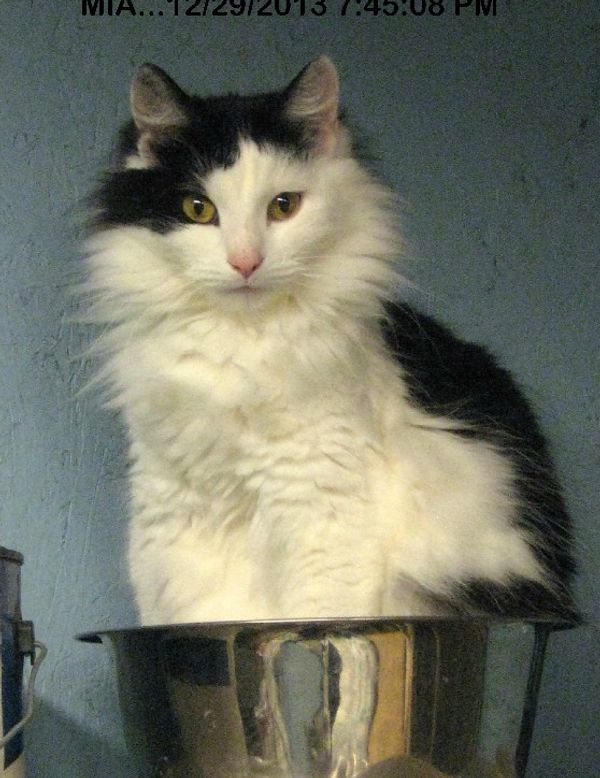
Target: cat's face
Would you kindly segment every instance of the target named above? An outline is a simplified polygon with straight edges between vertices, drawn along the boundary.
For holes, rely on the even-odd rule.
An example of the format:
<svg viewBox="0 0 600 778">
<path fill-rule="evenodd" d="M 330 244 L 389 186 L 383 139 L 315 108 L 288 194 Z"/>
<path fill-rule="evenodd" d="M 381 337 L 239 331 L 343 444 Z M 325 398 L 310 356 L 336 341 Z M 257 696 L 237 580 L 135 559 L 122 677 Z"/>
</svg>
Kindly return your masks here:
<svg viewBox="0 0 600 778">
<path fill-rule="evenodd" d="M 377 287 L 389 284 L 393 232 L 389 224 L 388 195 L 351 156 L 348 135 L 338 117 L 338 81 L 334 66 L 324 57 L 309 65 L 284 91 L 255 97 L 189 98 L 163 72 L 150 65 L 139 70 L 131 88 L 134 123 L 124 131 L 120 165 L 100 190 L 98 223 L 103 229 L 105 243 L 127 269 L 128 283 L 145 293 L 151 306 L 163 279 L 164 289 L 180 288 L 179 301 L 227 313 L 263 311 L 287 304 L 367 303 Z"/>
<path fill-rule="evenodd" d="M 292 157 L 274 148 L 261 148 L 250 140 L 241 140 L 237 160 L 230 167 L 217 167 L 199 181 L 198 191 L 205 193 L 196 198 L 192 194 L 185 202 L 186 207 L 199 208 L 198 219 L 212 217 L 207 224 L 192 223 L 170 232 L 168 243 L 175 248 L 177 260 L 183 273 L 211 296 L 215 303 L 225 306 L 257 303 L 267 297 L 294 295 L 311 282 L 311 271 L 327 247 L 329 228 L 335 221 L 335 200 L 322 170 L 313 162 Z"/>
</svg>

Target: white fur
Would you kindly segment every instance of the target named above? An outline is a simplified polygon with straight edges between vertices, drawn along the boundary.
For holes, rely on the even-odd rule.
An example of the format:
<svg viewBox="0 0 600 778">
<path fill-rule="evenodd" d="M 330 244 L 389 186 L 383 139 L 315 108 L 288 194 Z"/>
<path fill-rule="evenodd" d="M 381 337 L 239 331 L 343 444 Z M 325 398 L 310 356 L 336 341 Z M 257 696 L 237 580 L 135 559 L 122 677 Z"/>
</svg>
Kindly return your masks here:
<svg viewBox="0 0 600 778">
<path fill-rule="evenodd" d="M 97 316 L 113 325 L 102 342 L 109 354 L 106 372 L 130 432 L 132 517 L 129 556 L 131 575 L 144 623 L 239 619 L 432 613 L 427 594 L 448 594 L 453 583 L 479 576 L 506 583 L 515 575 L 538 580 L 541 574 L 523 532 L 514 528 L 513 474 L 508 460 L 486 443 L 453 435 L 448 420 L 434 418 L 410 404 L 399 367 L 385 349 L 376 324 L 382 300 L 395 294 L 398 279 L 392 260 L 400 245 L 390 218 L 390 195 L 351 158 L 323 158 L 307 164 L 244 140 L 238 161 L 230 168 L 213 172 L 203 185 L 220 212 L 220 226 L 189 225 L 162 235 L 140 227 L 106 229 L 90 242 L 91 285 L 98 297 Z M 304 192 L 299 212 L 286 222 L 268 222 L 265 215 L 269 200 L 283 190 Z M 229 253 L 256 248 L 266 260 L 250 279 L 250 290 L 226 260 Z"/>
<path fill-rule="evenodd" d="M 130 154 L 124 161 L 124 167 L 127 169 L 146 169 L 152 166 L 151 161 L 148 159 L 143 157 L 138 153 Z"/>
</svg>

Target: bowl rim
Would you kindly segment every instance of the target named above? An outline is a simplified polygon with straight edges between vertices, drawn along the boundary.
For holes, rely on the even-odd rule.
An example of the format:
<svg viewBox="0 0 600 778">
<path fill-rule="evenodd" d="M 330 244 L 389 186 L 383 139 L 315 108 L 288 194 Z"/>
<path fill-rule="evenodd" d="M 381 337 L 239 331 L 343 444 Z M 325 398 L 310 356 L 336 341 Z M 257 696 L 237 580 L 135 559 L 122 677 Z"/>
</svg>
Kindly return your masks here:
<svg viewBox="0 0 600 778">
<path fill-rule="evenodd" d="M 347 617 L 329 617 L 286 619 L 244 620 L 232 620 L 143 625 L 93 630 L 79 633 L 74 636 L 77 641 L 88 643 L 102 643 L 104 638 L 115 639 L 154 634 L 159 638 L 167 634 L 171 637 L 176 633 L 181 635 L 194 633 L 199 637 L 219 637 L 224 638 L 246 632 L 308 631 L 312 628 L 320 631 L 328 627 L 336 631 L 345 631 L 353 629 L 363 631 L 371 627 L 375 629 L 389 629 L 395 626 L 415 624 L 428 625 L 459 625 L 502 626 L 519 625 L 543 628 L 548 632 L 571 629 L 581 625 L 581 621 L 553 616 L 520 616 L 464 615 L 415 616 Z"/>
</svg>

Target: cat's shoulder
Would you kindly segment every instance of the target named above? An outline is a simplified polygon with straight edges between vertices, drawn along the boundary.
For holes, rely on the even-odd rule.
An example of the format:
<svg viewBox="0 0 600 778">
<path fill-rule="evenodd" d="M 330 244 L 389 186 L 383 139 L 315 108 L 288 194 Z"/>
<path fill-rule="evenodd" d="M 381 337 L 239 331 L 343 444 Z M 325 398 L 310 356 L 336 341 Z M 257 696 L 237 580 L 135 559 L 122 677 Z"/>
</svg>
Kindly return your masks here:
<svg viewBox="0 0 600 778">
<path fill-rule="evenodd" d="M 412 399 L 424 409 L 433 413 L 451 416 L 454 420 L 467 423 L 472 427 L 496 432 L 501 429 L 510 434 L 536 439 L 536 444 L 540 443 L 537 425 L 529 404 L 510 372 L 504 368 L 486 347 L 460 338 L 447 326 L 430 316 L 420 312 L 411 305 L 397 303 L 388 305 L 382 329 L 388 348 L 400 363 Z"/>
</svg>

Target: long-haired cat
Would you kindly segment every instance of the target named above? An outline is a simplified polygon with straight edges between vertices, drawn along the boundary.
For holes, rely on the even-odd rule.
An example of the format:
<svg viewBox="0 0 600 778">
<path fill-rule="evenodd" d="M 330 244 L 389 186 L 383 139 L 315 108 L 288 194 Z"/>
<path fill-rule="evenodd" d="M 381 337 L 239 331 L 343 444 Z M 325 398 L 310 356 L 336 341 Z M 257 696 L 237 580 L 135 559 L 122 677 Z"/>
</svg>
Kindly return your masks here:
<svg viewBox="0 0 600 778">
<path fill-rule="evenodd" d="M 130 437 L 131 520 L 129 554 L 131 577 L 143 623 L 280 618 L 439 614 L 448 612 L 568 615 L 574 613 L 568 587 L 573 571 L 568 520 L 545 445 L 531 412 L 510 378 L 482 348 L 463 343 L 432 320 L 397 302 L 399 241 L 393 198 L 354 154 L 350 133 L 338 113 L 338 78 L 332 61 L 320 56 L 281 91 L 253 96 L 190 97 L 156 66 L 142 65 L 131 84 L 132 121 L 122 130 L 117 164 L 99 188 L 88 262 L 96 315 L 108 325 L 100 343 L 106 353 L 105 373 Z"/>
</svg>

